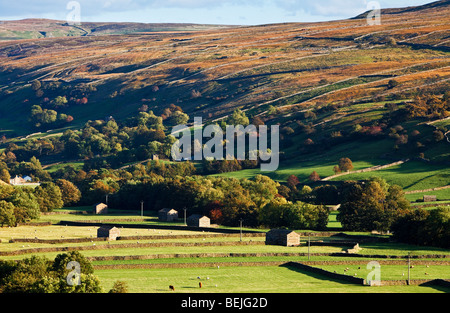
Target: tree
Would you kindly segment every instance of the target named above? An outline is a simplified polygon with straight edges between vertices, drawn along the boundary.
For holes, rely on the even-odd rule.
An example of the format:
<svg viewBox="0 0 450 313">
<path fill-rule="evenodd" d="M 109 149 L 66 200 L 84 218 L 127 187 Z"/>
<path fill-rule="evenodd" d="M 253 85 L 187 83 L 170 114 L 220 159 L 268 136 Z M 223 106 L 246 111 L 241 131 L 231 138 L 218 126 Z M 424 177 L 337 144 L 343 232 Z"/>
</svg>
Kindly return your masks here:
<svg viewBox="0 0 450 313">
<path fill-rule="evenodd" d="M 238 226 L 241 218 L 245 220 L 246 225 L 251 226 L 256 226 L 258 222 L 257 218 L 258 214 L 255 203 L 251 199 L 248 192 L 242 189 L 238 189 L 229 192 L 224 198 L 222 213 L 223 213 L 223 224 L 229 226 Z"/>
<path fill-rule="evenodd" d="M 33 81 L 31 85 L 33 90 L 36 91 L 40 89 L 42 85 L 40 81 L 36 79 L 36 80 Z"/>
<path fill-rule="evenodd" d="M 128 293 L 128 285 L 126 282 L 122 281 L 115 281 L 112 288 L 109 292 L 110 293 Z"/>
<path fill-rule="evenodd" d="M 66 207 L 76 204 L 81 198 L 81 193 L 79 189 L 71 182 L 64 179 L 59 179 L 56 181 L 56 185 L 60 188 L 61 192 L 62 200 L 64 204 L 65 208 Z"/>
<path fill-rule="evenodd" d="M 326 229 L 328 222 L 329 211 L 325 206 L 319 205 L 314 205 L 298 201 L 298 202 L 288 205 L 284 214 L 283 218 L 288 227 L 294 229 L 301 229 L 322 230 Z"/>
<path fill-rule="evenodd" d="M 88 259 L 78 251 L 72 251 L 67 253 L 58 254 L 55 258 L 51 269 L 56 272 L 62 277 L 66 277 L 72 269 L 67 269 L 67 264 L 72 261 L 77 262 L 80 266 L 80 272 L 86 274 L 94 274 L 94 269 L 92 265 Z"/>
<path fill-rule="evenodd" d="M 409 202 L 405 199 L 404 194 L 400 187 L 395 185 L 390 186 L 383 180 L 379 178 L 373 178 L 363 184 L 356 183 L 348 185 L 344 193 L 343 201 L 339 210 L 339 214 L 337 218 L 345 229 L 353 231 L 370 231 L 374 230 L 385 231 L 389 231 L 397 219 L 405 214 L 409 208 Z"/>
<path fill-rule="evenodd" d="M 341 158 L 339 162 L 339 169 L 344 172 L 348 172 L 352 170 L 353 169 L 353 165 L 351 160 L 349 158 L 345 157 L 346 158 Z"/>
<path fill-rule="evenodd" d="M 62 107 L 66 105 L 68 102 L 67 98 L 64 96 L 58 96 L 54 99 L 53 103 L 56 108 Z"/>
<path fill-rule="evenodd" d="M 259 219 L 260 223 L 271 228 L 282 227 L 286 227 L 296 229 L 305 229 L 320 230 L 325 229 L 328 222 L 328 217 L 329 213 L 327 208 L 323 206 L 318 206 L 298 201 L 294 203 L 288 201 L 284 198 L 276 197 L 262 208 L 259 213 Z"/>
<path fill-rule="evenodd" d="M 15 189 L 14 193 L 7 200 L 12 203 L 15 207 L 14 211 L 14 215 L 17 223 L 23 223 L 33 219 L 37 219 L 40 215 L 40 211 L 39 204 L 32 188 L 23 187 Z"/>
<path fill-rule="evenodd" d="M 392 89 L 398 86 L 399 84 L 399 82 L 395 80 L 389 80 L 388 84 L 388 88 L 391 89 Z"/>
<path fill-rule="evenodd" d="M 63 207 L 64 203 L 62 199 L 62 194 L 60 188 L 51 182 L 45 182 L 36 188 L 34 193 L 37 198 L 41 212 L 50 212 L 56 209 L 59 209 Z"/>
<path fill-rule="evenodd" d="M 341 171 L 341 170 L 339 166 L 337 165 L 333 167 L 333 171 L 335 174 L 336 175 L 342 172 Z"/>
<path fill-rule="evenodd" d="M 445 139 L 445 137 L 442 131 L 436 130 L 434 131 L 433 132 L 433 139 L 437 142 L 441 141 Z"/>
<path fill-rule="evenodd" d="M 309 179 L 309 180 L 315 182 L 315 181 L 319 181 L 320 179 L 320 178 L 319 174 L 315 171 L 314 171 L 310 174 Z"/>
<path fill-rule="evenodd" d="M 428 217 L 425 221 L 423 228 L 426 242 L 422 242 L 426 245 L 429 245 L 441 247 L 448 248 L 450 247 L 450 208 L 440 207 L 431 211 Z"/>
<path fill-rule="evenodd" d="M 290 175 L 287 180 L 287 183 L 288 185 L 291 189 L 297 186 L 300 182 L 297 176 L 293 175 Z"/>
<path fill-rule="evenodd" d="M 16 220 L 14 214 L 14 210 L 15 208 L 13 204 L 5 201 L 4 200 L 0 200 L 0 223 L 2 227 L 6 225 L 7 226 L 16 226 Z"/>
<path fill-rule="evenodd" d="M 9 184 L 10 182 L 11 177 L 9 171 L 6 169 L 1 169 L 0 172 L 0 180 L 4 182 Z"/>
<path fill-rule="evenodd" d="M 262 208 L 259 213 L 258 219 L 261 224 L 271 228 L 276 228 L 280 227 L 285 226 L 284 224 L 285 220 L 283 219 L 286 206 L 288 202 L 285 198 L 281 197 L 276 197 L 268 203 Z"/>
<path fill-rule="evenodd" d="M 58 255 L 56 259 L 52 261 L 44 257 L 33 256 L 30 258 L 23 259 L 17 262 L 5 261 L 0 261 L 0 292 L 7 293 L 99 293 L 103 292 L 98 278 L 92 274 L 90 263 L 82 256 L 77 252 L 71 253 Z M 68 275 L 71 270 L 66 268 L 70 261 L 76 261 L 80 266 L 80 284 L 71 285 L 67 283 L 67 279 Z"/>
<path fill-rule="evenodd" d="M 449 249 L 450 245 L 450 208 L 441 207 L 433 210 L 428 211 L 421 209 L 408 210 L 406 214 L 398 218 L 392 227 L 394 234 L 394 239 L 400 242 L 418 245 L 423 245 L 440 247 Z"/>
<path fill-rule="evenodd" d="M 228 117 L 227 121 L 228 125 L 240 125 L 244 126 L 244 127 L 249 125 L 249 119 L 244 112 L 239 109 L 235 109 L 231 115 L 231 116 Z"/>
<path fill-rule="evenodd" d="M 167 123 L 172 126 L 183 125 L 184 125 L 189 121 L 189 117 L 188 115 L 184 113 L 179 111 L 174 111 L 171 116 L 167 119 Z"/>
<path fill-rule="evenodd" d="M 243 180 L 241 184 L 243 188 L 247 190 L 251 198 L 258 208 L 262 207 L 271 200 L 278 194 L 278 188 L 279 184 L 268 177 L 263 175 L 258 174 L 253 180 Z"/>
</svg>

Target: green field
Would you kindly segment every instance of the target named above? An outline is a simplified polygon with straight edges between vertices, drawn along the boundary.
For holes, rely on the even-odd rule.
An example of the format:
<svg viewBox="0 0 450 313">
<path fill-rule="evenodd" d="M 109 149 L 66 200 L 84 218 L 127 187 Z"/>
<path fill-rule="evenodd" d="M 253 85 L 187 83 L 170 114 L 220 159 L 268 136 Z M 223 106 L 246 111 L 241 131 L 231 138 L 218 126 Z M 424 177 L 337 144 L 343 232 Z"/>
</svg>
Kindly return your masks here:
<svg viewBox="0 0 450 313">
<path fill-rule="evenodd" d="M 153 217 L 146 216 L 144 222 L 139 215 L 128 215 L 118 212 L 103 216 L 68 214 L 69 212 L 87 210 L 88 206 L 61 210 L 59 214 L 43 216 L 41 221 L 50 221 L 54 224 L 50 226 L 24 226 L 0 229 L 0 251 L 6 252 L 34 248 L 51 248 L 59 250 L 51 252 L 37 252 L 0 257 L 3 260 L 14 260 L 26 258 L 33 255 L 46 257 L 52 259 L 67 249 L 77 250 L 90 259 L 105 291 L 109 290 L 118 279 L 127 283 L 130 293 L 162 293 L 169 292 L 168 286 L 173 285 L 178 293 L 421 293 L 450 292 L 446 288 L 427 286 L 393 286 L 371 287 L 354 284 L 284 265 L 289 262 L 316 262 L 314 266 L 330 271 L 344 274 L 347 267 L 351 269 L 348 273 L 363 278 L 368 274 L 367 263 L 376 260 L 382 264 L 381 270 L 382 280 L 405 280 L 406 262 L 405 256 L 410 252 L 413 257 L 426 255 L 433 256 L 420 261 L 411 272 L 412 279 L 450 278 L 450 267 L 439 262 L 445 261 L 450 255 L 450 250 L 393 243 L 362 243 L 360 253 L 368 257 L 331 256 L 332 253 L 341 253 L 350 247 L 346 245 L 331 245 L 333 241 L 350 239 L 341 236 L 323 237 L 311 237 L 312 245 L 308 247 L 306 235 L 301 237 L 301 246 L 295 247 L 264 245 L 265 237 L 243 237 L 243 243 L 239 243 L 239 236 L 210 236 L 202 231 L 197 232 L 193 231 L 152 229 L 152 225 L 162 224 Z M 152 239 L 144 238 L 138 240 L 96 241 L 92 242 L 89 238 L 94 238 L 98 227 L 88 226 L 71 226 L 57 225 L 60 220 L 77 220 L 82 221 L 93 220 L 109 222 L 116 220 L 122 224 L 124 219 L 133 220 L 129 228 L 125 227 L 121 228 L 121 236 L 159 236 Z M 86 242 L 72 243 L 65 242 L 55 243 L 40 243 L 8 242 L 11 238 L 34 238 L 53 239 L 87 238 Z M 396 256 L 394 264 L 384 265 L 385 259 L 377 258 L 382 254 Z M 336 211 L 331 213 L 329 227 L 338 227 L 336 220 Z M 132 228 L 132 224 L 144 223 L 148 228 Z M 371 237 L 370 233 L 346 233 L 350 235 L 354 235 Z M 330 245 L 316 245 L 314 241 L 330 242 Z M 282 265 L 272 265 L 268 263 L 263 266 L 261 262 L 275 262 Z M 188 238 L 187 235 L 199 235 L 199 238 Z M 98 257 L 109 257 L 114 259 L 100 260 Z M 203 283 L 203 288 L 198 288 L 199 281 Z M 256 262 L 251 266 L 247 266 L 248 262 Z M 214 256 L 219 253 L 228 257 Z M 168 268 L 157 268 L 153 266 L 163 266 Z M 228 263 L 218 267 L 213 264 L 223 264 Z M 181 234 L 185 237 L 173 237 Z M 184 268 L 172 268 L 180 265 Z"/>
<path fill-rule="evenodd" d="M 396 166 L 374 172 L 350 174 L 332 180 L 359 180 L 368 179 L 373 176 L 378 176 L 383 178 L 390 184 L 396 184 L 402 187 L 405 191 L 422 190 L 438 187 L 446 186 L 450 184 L 450 167 L 438 166 L 416 161 L 411 161 L 406 163 Z M 446 191 L 450 197 L 450 189 Z"/>
<path fill-rule="evenodd" d="M 266 267 L 243 267 L 199 268 L 171 269 L 155 269 L 101 270 L 95 271 L 106 289 L 111 288 L 114 282 L 118 280 L 127 282 L 130 287 L 130 292 L 141 293 L 160 293 L 169 292 L 168 285 L 174 285 L 176 292 L 187 293 L 280 293 L 431 293 L 444 291 L 437 288 L 414 286 L 392 286 L 374 287 L 360 286 L 330 279 L 324 276 L 303 272 L 293 268 L 278 266 L 270 266 Z M 203 288 L 198 287 L 199 280 L 197 276 L 202 278 Z"/>
</svg>

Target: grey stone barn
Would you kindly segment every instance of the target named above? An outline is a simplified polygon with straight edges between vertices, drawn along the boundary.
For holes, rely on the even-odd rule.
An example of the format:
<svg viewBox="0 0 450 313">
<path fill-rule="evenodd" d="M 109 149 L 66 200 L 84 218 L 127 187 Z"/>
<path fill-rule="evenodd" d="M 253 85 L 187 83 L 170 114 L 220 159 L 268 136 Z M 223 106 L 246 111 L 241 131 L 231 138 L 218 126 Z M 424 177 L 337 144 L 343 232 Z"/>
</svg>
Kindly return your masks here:
<svg viewBox="0 0 450 313">
<path fill-rule="evenodd" d="M 101 226 L 97 231 L 97 237 L 100 238 L 106 238 L 109 240 L 116 240 L 120 235 L 120 229 L 116 227 L 112 226 Z"/>
<path fill-rule="evenodd" d="M 197 215 L 199 214 L 194 214 L 187 218 L 187 226 L 196 227 L 210 227 L 210 220 L 207 216 Z"/>
<path fill-rule="evenodd" d="M 93 213 L 97 215 L 102 214 L 108 214 L 108 206 L 106 204 L 102 203 L 97 203 L 99 204 L 94 205 Z"/>
<path fill-rule="evenodd" d="M 267 232 L 266 237 L 266 242 L 265 240 L 266 245 L 271 245 L 292 246 L 299 246 L 300 244 L 300 235 L 297 233 L 293 231 L 285 229 L 274 229 Z"/>
<path fill-rule="evenodd" d="M 177 221 L 178 219 L 178 211 L 169 208 L 165 208 L 158 211 L 158 217 L 160 221 L 169 222 Z"/>
</svg>

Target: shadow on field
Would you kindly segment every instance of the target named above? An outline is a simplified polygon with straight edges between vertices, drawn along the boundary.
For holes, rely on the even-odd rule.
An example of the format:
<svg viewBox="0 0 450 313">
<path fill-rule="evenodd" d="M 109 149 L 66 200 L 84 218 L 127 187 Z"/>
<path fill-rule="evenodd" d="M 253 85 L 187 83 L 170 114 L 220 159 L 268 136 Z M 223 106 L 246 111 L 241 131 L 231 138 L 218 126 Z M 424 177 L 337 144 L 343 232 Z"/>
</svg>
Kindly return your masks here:
<svg viewBox="0 0 450 313">
<path fill-rule="evenodd" d="M 445 286 L 443 286 L 439 284 L 434 281 L 429 281 L 431 282 L 428 282 L 420 285 L 424 287 L 428 287 L 438 291 L 446 293 L 450 293 L 450 288 Z"/>
<path fill-rule="evenodd" d="M 324 281 L 330 281 L 342 284 L 351 285 L 355 285 L 355 283 L 336 278 L 330 277 L 323 274 L 317 273 L 299 268 L 295 266 L 288 263 L 286 264 L 280 265 L 280 267 L 283 267 L 295 272 L 307 275 L 316 279 Z"/>
</svg>

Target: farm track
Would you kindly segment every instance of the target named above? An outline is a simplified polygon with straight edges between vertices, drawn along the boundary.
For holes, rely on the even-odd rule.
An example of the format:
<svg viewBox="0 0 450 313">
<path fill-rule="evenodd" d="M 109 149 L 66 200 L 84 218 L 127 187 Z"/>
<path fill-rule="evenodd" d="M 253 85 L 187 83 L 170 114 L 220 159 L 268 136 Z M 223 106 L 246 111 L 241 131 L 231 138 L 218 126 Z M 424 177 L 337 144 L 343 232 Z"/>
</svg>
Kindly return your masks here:
<svg viewBox="0 0 450 313">
<path fill-rule="evenodd" d="M 353 174 L 358 173 L 372 172 L 377 171 L 395 166 L 401 165 L 407 162 L 409 162 L 409 159 L 405 159 L 407 160 L 402 160 L 388 164 L 384 165 L 380 165 L 369 168 L 353 171 L 346 172 L 327 177 L 321 180 L 324 181 L 328 181 L 335 178 L 339 177 Z"/>
</svg>

